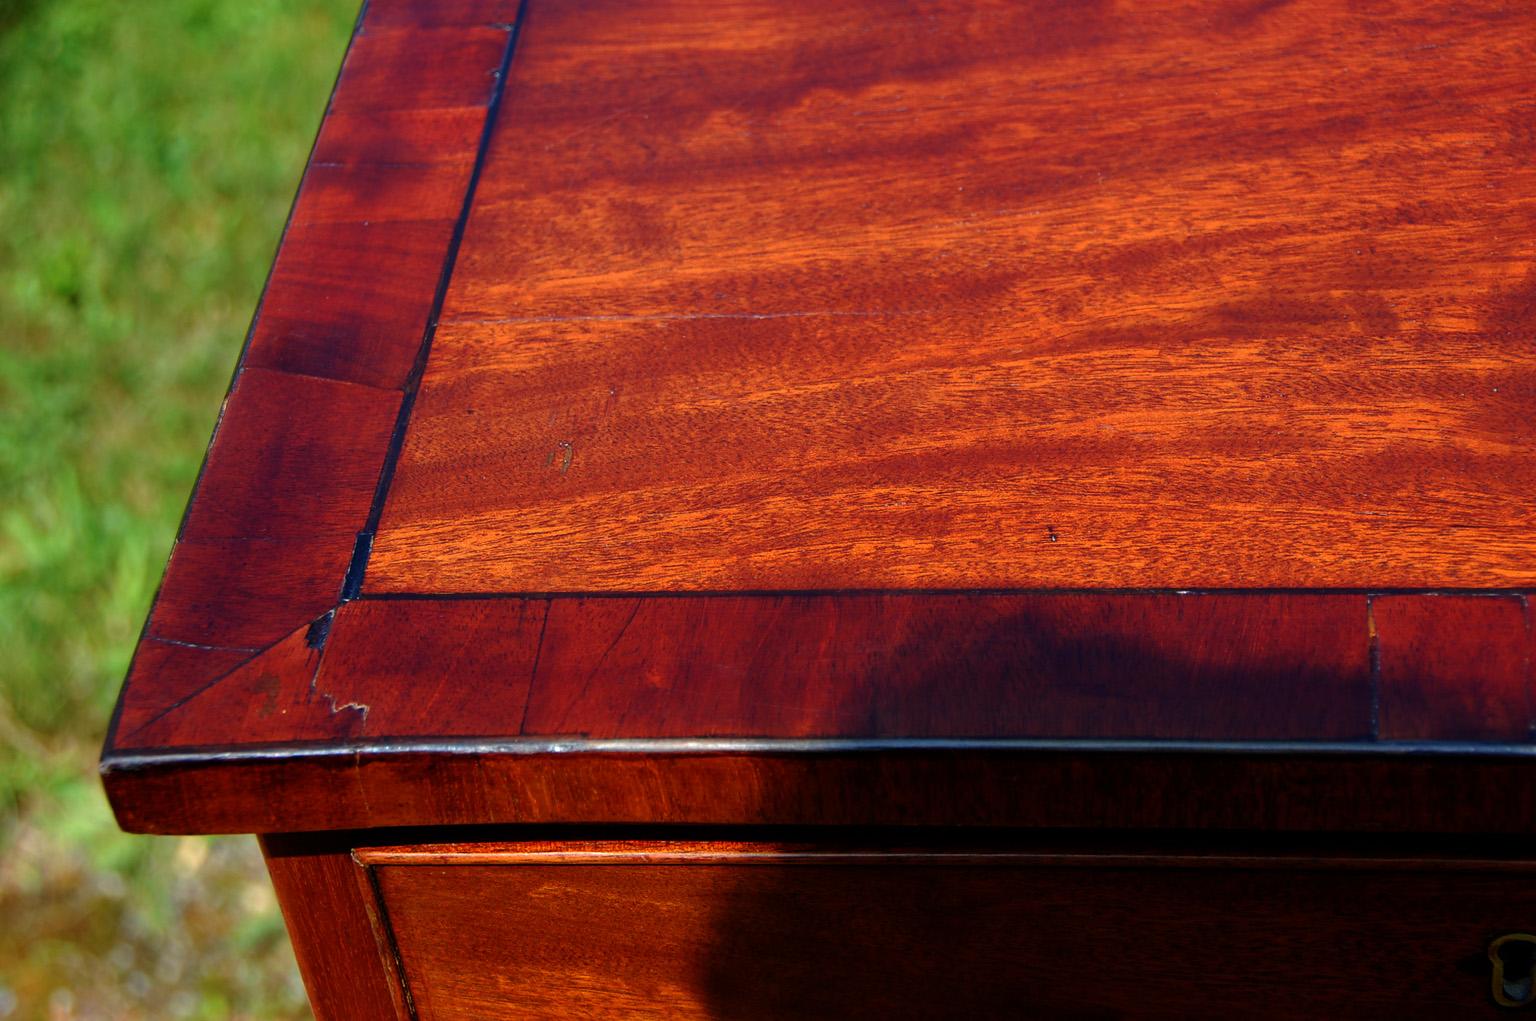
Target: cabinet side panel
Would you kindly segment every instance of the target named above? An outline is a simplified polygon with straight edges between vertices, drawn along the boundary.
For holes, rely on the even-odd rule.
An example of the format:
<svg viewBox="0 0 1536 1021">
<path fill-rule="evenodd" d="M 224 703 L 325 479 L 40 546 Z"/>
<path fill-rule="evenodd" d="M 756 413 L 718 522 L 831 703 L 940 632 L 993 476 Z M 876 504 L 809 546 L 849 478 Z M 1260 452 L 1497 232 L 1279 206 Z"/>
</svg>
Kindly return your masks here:
<svg viewBox="0 0 1536 1021">
<path fill-rule="evenodd" d="M 379 939 L 371 912 L 365 871 L 351 859 L 349 849 L 333 840 L 278 835 L 261 837 L 262 846 L 316 1021 L 409 1021 L 411 1016 L 395 972 L 392 950 Z"/>
</svg>

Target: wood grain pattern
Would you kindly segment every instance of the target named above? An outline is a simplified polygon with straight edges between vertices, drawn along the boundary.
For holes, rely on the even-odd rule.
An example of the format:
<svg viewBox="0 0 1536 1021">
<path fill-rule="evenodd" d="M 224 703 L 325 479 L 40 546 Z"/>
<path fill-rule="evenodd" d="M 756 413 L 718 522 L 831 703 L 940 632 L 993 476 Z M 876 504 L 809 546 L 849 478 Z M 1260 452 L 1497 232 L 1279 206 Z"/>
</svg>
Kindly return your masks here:
<svg viewBox="0 0 1536 1021">
<path fill-rule="evenodd" d="M 343 740 L 362 731 L 367 715 L 363 706 L 337 698 L 318 688 L 314 681 L 321 655 L 320 637 L 329 620 L 324 618 L 314 624 L 300 629 L 222 675 L 211 680 L 162 709 L 137 703 L 127 708 L 119 721 L 117 743 L 119 748 L 226 745 L 241 744 L 251 732 L 280 730 L 288 740 L 320 739 Z"/>
<path fill-rule="evenodd" d="M 517 864 L 393 864 L 374 867 L 420 1018 L 431 1020 L 595 1016 L 675 1018 L 1200 1017 L 1433 1018 L 1499 1016 L 1477 962 L 1492 932 L 1517 931 L 1536 910 L 1524 865 L 1511 863 L 1505 872 L 1461 871 L 1455 861 L 1431 863 L 1421 871 L 1375 871 L 1320 857 L 1290 872 L 1220 861 L 1077 866 L 1000 853 L 987 859 L 944 852 L 849 861 L 827 847 L 773 860 L 773 845 L 733 849 L 751 859 L 732 865 L 732 848 L 706 850 L 693 865 L 687 850 L 656 844 L 613 855 L 603 864 L 568 864 L 562 854 L 517 854 Z M 648 852 L 668 857 L 665 865 L 648 862 Z"/>
<path fill-rule="evenodd" d="M 262 849 L 277 893 L 316 1021 L 413 1021 L 404 1002 L 390 947 L 375 936 L 373 912 L 377 909 L 370 891 L 359 883 L 360 873 L 345 844 L 312 837 L 279 835 L 262 838 Z"/>
<path fill-rule="evenodd" d="M 1531 486 L 1536 479 L 1533 100 L 1536 13 L 1482 1 L 1448 9 L 1303 0 L 1267 5 L 845 0 L 812 3 L 532 0 L 523 16 L 508 2 L 373 0 L 348 54 L 205 469 L 107 742 L 105 783 L 125 827 L 169 832 L 531 822 L 1121 826 L 1510 832 L 1536 823 L 1527 752 Z"/>
<path fill-rule="evenodd" d="M 494 607 L 447 602 L 400 605 L 352 601 L 339 609 L 317 686 L 335 699 L 369 707 L 362 734 L 373 737 L 519 736 L 529 701 L 529 686 L 540 661 L 544 626 L 549 609 L 544 603 L 499 599 Z M 286 728 L 261 727 L 242 735 L 241 742 L 282 740 Z M 386 635 L 396 635 L 398 642 L 380 641 Z"/>
<path fill-rule="evenodd" d="M 1449 8 L 1304 0 L 1237 10 L 1223 3 L 938 2 L 916 7 L 889 1 L 599 4 L 534 2 L 367 577 L 373 592 L 443 592 L 926 587 L 1521 587 L 1536 583 L 1529 551 L 1536 395 L 1530 350 L 1536 258 L 1536 166 L 1531 159 L 1536 13 L 1491 0 Z"/>
<path fill-rule="evenodd" d="M 1510 797 L 1511 785 L 1524 791 L 1529 760 L 1498 744 L 1467 761 L 1395 754 L 1369 765 L 1339 751 L 1387 749 L 1373 741 L 1371 647 L 1364 595 L 782 595 L 631 599 L 354 600 L 339 608 L 327 638 L 309 629 L 174 706 L 142 698 L 128 704 L 107 769 L 109 795 L 125 827 L 172 832 L 504 822 L 615 822 L 1091 826 L 1516 831 L 1536 820 L 1536 803 Z M 1393 635 L 1409 639 L 1445 596 L 1389 597 L 1420 609 L 1388 620 Z M 1218 753 L 1131 751 L 1123 740 L 1227 742 Z M 1448 705 L 1480 696 L 1476 668 L 1436 679 L 1462 686 L 1438 696 Z M 1445 729 L 1425 737 L 1521 741 L 1524 735 L 1460 730 L 1449 712 Z M 1309 758 L 1306 745 L 1268 745 L 1275 741 L 1333 742 L 1327 753 Z M 1072 743 L 1058 748 L 1030 744 L 1051 737 Z"/>
<path fill-rule="evenodd" d="M 394 166 L 389 174 L 380 174 L 377 168 L 368 164 L 316 163 L 309 168 L 290 228 L 296 225 L 335 223 L 371 223 L 376 219 L 408 212 L 412 220 L 452 224 L 461 211 L 470 165 L 460 162 Z"/>
<path fill-rule="evenodd" d="M 1155 738 L 1228 740 L 1344 740 L 1369 738 L 1371 692 L 1364 598 L 1355 596 L 923 596 L 834 596 L 353 602 L 341 609 L 317 684 L 339 700 L 369 705 L 369 737 L 445 737 L 564 736 L 635 739 L 713 737 L 814 738 Z M 286 718 L 244 729 L 239 741 L 260 742 L 292 737 Z"/>
<path fill-rule="evenodd" d="M 105 756 L 120 746 L 121 734 L 134 730 L 146 720 L 173 709 L 178 700 L 197 690 L 211 679 L 222 676 L 259 653 L 259 649 L 217 648 L 199 644 L 187 644 L 144 636 L 135 650 L 124 684 L 124 692 L 133 691 L 133 697 L 122 696 Z"/>
<path fill-rule="evenodd" d="M 335 602 L 350 551 L 333 537 L 314 540 L 255 541 L 238 539 L 177 543 L 151 616 L 148 637 L 185 642 L 211 649 L 233 648 L 249 655 L 282 638 L 296 626 L 321 616 Z M 217 664 L 202 677 L 206 680 L 218 675 Z"/>
<path fill-rule="evenodd" d="M 369 0 L 344 63 L 211 449 L 107 740 L 102 777 L 118 820 L 134 832 L 266 832 L 264 848 L 317 1016 L 325 1021 L 518 1017 L 1474 1017 L 1490 1012 L 1488 939 L 1533 927 L 1529 837 L 1536 820 L 1530 679 L 1536 465 L 1536 9 L 1499 3 L 1158 0 L 719 0 Z"/>
<path fill-rule="evenodd" d="M 702 600 L 555 600 L 551 605 L 540 664 L 531 687 L 524 733 L 636 738 L 722 735 L 804 737 L 1155 738 L 1229 740 L 1339 740 L 1369 737 L 1369 676 L 1356 597 L 1006 596 L 871 596 L 836 598 L 800 597 Z"/>
<path fill-rule="evenodd" d="M 402 738 L 767 739 L 1153 739 L 1231 741 L 1368 741 L 1372 736 L 1372 686 L 1365 596 L 1195 595 L 871 595 L 787 596 L 353 601 L 169 705 L 136 700 L 119 726 L 118 748 L 229 747 Z"/>
<path fill-rule="evenodd" d="M 196 543 L 224 541 L 280 542 L 328 539 L 345 541 L 365 516 L 376 486 L 383 448 L 394 426 L 400 395 L 334 381 L 276 373 L 249 367 L 236 380 L 181 534 L 182 540 Z"/>
<path fill-rule="evenodd" d="M 343 383 L 251 368 L 237 376 L 146 631 L 155 639 L 254 653 L 334 606 L 350 556 L 354 535 L 367 513 L 401 395 Z M 179 682 L 156 684 L 147 678 L 132 690 L 155 701 L 184 694 Z M 216 663 L 199 680 L 211 680 L 224 664 Z"/>
<path fill-rule="evenodd" d="M 507 44 L 507 25 L 433 28 L 414 26 L 373 28 L 365 23 L 365 30 L 354 37 L 329 109 L 333 112 L 346 112 L 474 106 L 488 106 L 494 94 L 498 72 Z M 502 4 L 503 11 L 514 5 Z"/>
<path fill-rule="evenodd" d="M 453 233 L 452 220 L 395 222 L 381 219 L 344 223 L 296 224 L 290 228 L 273 270 L 272 283 L 262 305 L 245 363 L 248 367 L 268 367 L 294 374 L 338 379 L 386 389 L 402 389 L 415 362 L 431 310 L 435 281 Z"/>
<path fill-rule="evenodd" d="M 1380 680 L 1380 733 L 1383 738 L 1528 741 L 1534 723 L 1531 688 L 1531 628 L 1526 597 L 1420 597 L 1382 596 L 1372 600 L 1372 614 L 1379 650 Z"/>
<path fill-rule="evenodd" d="M 364 28 L 369 31 L 379 28 L 388 28 L 476 26 L 504 26 L 511 23 L 516 16 L 518 5 L 507 0 L 382 0 L 370 0 L 364 14 Z"/>
<path fill-rule="evenodd" d="M 485 124 L 486 110 L 480 107 L 453 108 L 377 110 L 331 113 L 324 117 L 311 159 L 314 164 L 423 164 L 471 164 Z"/>
</svg>

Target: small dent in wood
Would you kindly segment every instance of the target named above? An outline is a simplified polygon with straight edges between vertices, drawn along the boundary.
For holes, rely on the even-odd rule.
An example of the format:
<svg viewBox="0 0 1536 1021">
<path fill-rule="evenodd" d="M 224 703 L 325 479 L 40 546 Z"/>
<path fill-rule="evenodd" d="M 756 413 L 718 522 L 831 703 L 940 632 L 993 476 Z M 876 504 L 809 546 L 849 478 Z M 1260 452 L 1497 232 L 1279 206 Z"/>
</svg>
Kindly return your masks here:
<svg viewBox="0 0 1536 1021">
<path fill-rule="evenodd" d="M 563 477 L 569 470 L 573 461 L 574 449 L 573 444 L 566 440 L 561 440 L 556 445 L 555 449 L 551 451 L 546 461 L 547 466 L 553 467 L 558 463 L 559 472 Z"/>
</svg>

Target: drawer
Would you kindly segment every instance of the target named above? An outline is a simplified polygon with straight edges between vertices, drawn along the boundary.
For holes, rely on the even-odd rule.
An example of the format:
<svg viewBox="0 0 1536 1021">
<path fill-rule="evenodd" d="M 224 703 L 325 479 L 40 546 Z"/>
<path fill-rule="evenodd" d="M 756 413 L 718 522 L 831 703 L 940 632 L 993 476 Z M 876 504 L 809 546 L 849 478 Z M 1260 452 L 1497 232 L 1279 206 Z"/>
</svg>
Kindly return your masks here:
<svg viewBox="0 0 1536 1021">
<path fill-rule="evenodd" d="M 415 1010 L 423 1021 L 590 1017 L 745 1018 L 1130 1017 L 1460 1018 L 1506 1014 L 1492 996 L 1491 941 L 1536 928 L 1536 888 L 1525 862 L 1447 857 L 918 850 L 896 852 L 761 844 L 596 843 L 452 845 L 358 850 Z M 1508 995 L 1522 996 L 1524 940 L 1508 945 Z"/>
</svg>

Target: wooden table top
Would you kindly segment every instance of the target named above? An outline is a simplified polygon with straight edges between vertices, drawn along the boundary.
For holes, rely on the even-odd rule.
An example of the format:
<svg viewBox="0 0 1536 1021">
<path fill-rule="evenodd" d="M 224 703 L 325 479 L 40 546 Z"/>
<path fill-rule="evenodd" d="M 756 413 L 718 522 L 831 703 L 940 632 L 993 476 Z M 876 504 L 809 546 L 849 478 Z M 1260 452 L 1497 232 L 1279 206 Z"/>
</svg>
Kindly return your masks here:
<svg viewBox="0 0 1536 1021">
<path fill-rule="evenodd" d="M 103 760 L 109 791 L 125 826 L 173 832 L 501 822 L 967 822 L 980 824 L 1502 829 L 1532 822 L 1529 592 L 1536 578 L 1536 7 L 1502 3 L 993 0 L 643 0 L 370 0 L 346 58 L 202 474 L 128 678 Z"/>
</svg>

